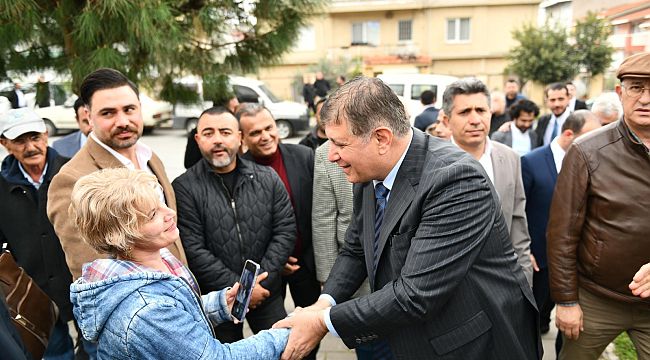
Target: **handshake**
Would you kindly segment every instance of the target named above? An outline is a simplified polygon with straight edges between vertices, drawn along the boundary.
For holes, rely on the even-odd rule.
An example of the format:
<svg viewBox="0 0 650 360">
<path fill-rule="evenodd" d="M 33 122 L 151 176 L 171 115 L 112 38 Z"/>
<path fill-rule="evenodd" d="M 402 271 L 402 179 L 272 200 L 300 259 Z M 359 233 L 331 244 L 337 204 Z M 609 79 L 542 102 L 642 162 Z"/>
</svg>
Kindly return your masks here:
<svg viewBox="0 0 650 360">
<path fill-rule="evenodd" d="M 284 319 L 279 321 L 273 325 L 273 328 L 290 328 L 291 330 L 287 344 L 280 360 L 294 360 L 301 359 L 308 355 L 319 343 L 328 331 L 324 318 L 324 311 L 332 306 L 326 299 L 320 299 L 310 307 L 302 308 L 298 307 Z"/>
</svg>

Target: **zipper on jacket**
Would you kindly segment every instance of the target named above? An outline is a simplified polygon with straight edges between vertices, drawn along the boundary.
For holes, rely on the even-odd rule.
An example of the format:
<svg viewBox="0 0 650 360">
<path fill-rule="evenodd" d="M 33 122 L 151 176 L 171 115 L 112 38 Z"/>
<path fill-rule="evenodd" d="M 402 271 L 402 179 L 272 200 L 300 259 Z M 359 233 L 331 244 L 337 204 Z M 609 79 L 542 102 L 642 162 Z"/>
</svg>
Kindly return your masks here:
<svg viewBox="0 0 650 360">
<path fill-rule="evenodd" d="M 239 242 L 240 250 L 240 259 L 243 266 L 246 260 L 244 254 L 244 244 L 240 228 L 237 210 L 235 200 L 226 186 L 221 176 L 218 176 L 221 184 L 230 201 L 231 207 L 233 211 L 234 215 L 237 234 Z M 235 190 L 236 190 L 237 185 L 236 183 Z"/>
</svg>

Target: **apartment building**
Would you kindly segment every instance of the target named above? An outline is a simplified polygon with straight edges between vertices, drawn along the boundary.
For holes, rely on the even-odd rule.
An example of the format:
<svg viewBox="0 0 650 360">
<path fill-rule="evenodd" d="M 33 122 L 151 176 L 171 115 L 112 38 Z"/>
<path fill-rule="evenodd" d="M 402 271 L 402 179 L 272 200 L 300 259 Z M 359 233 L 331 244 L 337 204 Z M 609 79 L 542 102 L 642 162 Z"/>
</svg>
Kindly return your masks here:
<svg viewBox="0 0 650 360">
<path fill-rule="evenodd" d="M 279 65 L 261 69 L 258 75 L 278 95 L 284 99 L 299 96 L 292 84 L 301 74 L 308 72 L 310 67 L 325 59 L 331 63 L 356 61 L 364 75 L 373 76 L 384 73 L 431 73 L 458 76 L 475 76 L 486 82 L 490 88 L 502 88 L 508 50 L 516 44 L 511 35 L 512 31 L 526 23 L 537 22 L 539 0 L 361 0 L 332 0 L 323 14 L 314 17 L 309 25 L 302 30 L 300 38 L 292 51 L 284 56 Z"/>
</svg>

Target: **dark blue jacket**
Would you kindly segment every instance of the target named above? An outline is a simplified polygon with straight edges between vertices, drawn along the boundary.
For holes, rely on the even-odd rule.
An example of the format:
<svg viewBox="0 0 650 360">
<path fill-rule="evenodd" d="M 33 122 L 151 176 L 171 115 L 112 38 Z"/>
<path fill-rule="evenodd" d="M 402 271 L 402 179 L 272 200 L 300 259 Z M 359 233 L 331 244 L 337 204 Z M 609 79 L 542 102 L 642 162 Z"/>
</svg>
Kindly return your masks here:
<svg viewBox="0 0 650 360">
<path fill-rule="evenodd" d="M 47 170 L 42 184 L 38 190 L 30 183 L 25 178 L 18 166 L 19 162 L 14 156 L 10 155 L 4 159 L 0 176 L 0 244 L 7 243 L 18 265 L 23 267 L 44 292 L 55 302 L 61 312 L 62 319 L 67 321 L 72 319 L 72 307 L 69 297 L 69 289 L 72 279 L 60 242 L 46 214 L 48 189 L 52 179 L 68 159 L 58 155 L 54 149 L 48 147 L 47 156 Z"/>
<path fill-rule="evenodd" d="M 546 239 L 546 231 L 549 218 L 550 207 L 555 185 L 558 176 L 550 145 L 535 149 L 521 158 L 521 165 L 522 177 L 526 198 L 526 214 L 528 222 L 528 228 L 531 239 L 531 252 L 535 256 L 539 268 L 547 268 Z"/>
<path fill-rule="evenodd" d="M 424 132 L 428 126 L 437 121 L 437 118 L 440 110 L 434 107 L 430 107 L 425 109 L 422 113 L 415 117 L 414 126 Z"/>
</svg>

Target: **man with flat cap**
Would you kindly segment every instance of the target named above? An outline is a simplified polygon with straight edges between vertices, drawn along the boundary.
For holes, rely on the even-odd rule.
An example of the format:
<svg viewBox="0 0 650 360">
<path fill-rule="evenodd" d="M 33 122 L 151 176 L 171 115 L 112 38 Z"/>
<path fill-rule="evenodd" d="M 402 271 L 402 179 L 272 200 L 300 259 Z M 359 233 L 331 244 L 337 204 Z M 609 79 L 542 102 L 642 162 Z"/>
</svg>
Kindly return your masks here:
<svg viewBox="0 0 650 360">
<path fill-rule="evenodd" d="M 67 322 L 73 319 L 72 306 L 70 300 L 69 289 L 72 279 L 60 242 L 46 214 L 48 188 L 53 177 L 67 160 L 48 146 L 48 135 L 44 121 L 32 110 L 27 108 L 11 109 L 0 118 L 0 142 L 10 154 L 3 160 L 0 176 L 0 249 L 6 244 L 16 261 L 38 285 L 56 304 L 59 310 L 59 317 L 50 336 L 44 359 L 73 359 L 73 342 L 69 335 Z"/>
<path fill-rule="evenodd" d="M 547 247 L 551 296 L 557 304 L 556 324 L 564 337 L 564 344 L 558 359 L 597 359 L 607 345 L 623 332 L 627 332 L 635 346 L 639 359 L 650 359 L 650 298 L 636 296 L 633 292 L 635 275 L 650 256 L 650 141 L 650 53 L 645 52 L 625 58 L 617 72 L 619 83 L 615 88 L 623 106 L 623 118 L 577 139 L 565 155 L 553 197 L 547 234 Z"/>
</svg>

